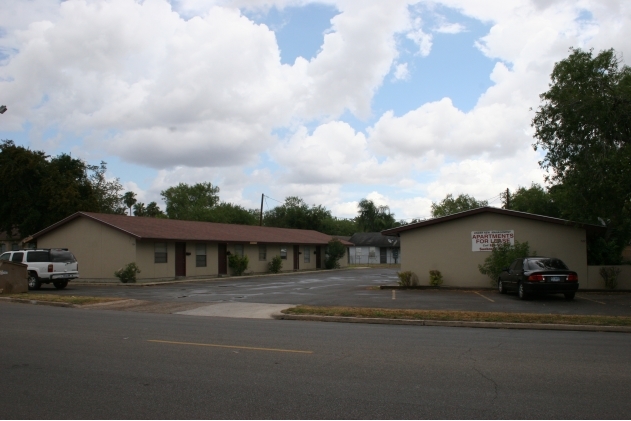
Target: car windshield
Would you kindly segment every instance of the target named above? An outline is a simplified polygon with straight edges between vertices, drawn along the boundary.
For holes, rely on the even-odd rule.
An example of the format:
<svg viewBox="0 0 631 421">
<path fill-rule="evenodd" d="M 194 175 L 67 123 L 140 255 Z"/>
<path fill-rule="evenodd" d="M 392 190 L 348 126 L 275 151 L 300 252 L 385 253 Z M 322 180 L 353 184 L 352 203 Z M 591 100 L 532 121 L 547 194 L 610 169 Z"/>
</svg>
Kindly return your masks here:
<svg viewBox="0 0 631 421">
<path fill-rule="evenodd" d="M 51 250 L 50 252 L 51 262 L 72 263 L 76 262 L 76 259 L 73 254 L 68 251 L 62 250 Z"/>
<path fill-rule="evenodd" d="M 528 260 L 528 268 L 531 270 L 567 270 L 568 268 L 561 260 L 553 258 L 549 259 L 536 259 Z"/>
<path fill-rule="evenodd" d="M 0 261 L 8 261 L 10 257 L 10 253 L 5 253 L 1 255 L 0 256 Z"/>
</svg>

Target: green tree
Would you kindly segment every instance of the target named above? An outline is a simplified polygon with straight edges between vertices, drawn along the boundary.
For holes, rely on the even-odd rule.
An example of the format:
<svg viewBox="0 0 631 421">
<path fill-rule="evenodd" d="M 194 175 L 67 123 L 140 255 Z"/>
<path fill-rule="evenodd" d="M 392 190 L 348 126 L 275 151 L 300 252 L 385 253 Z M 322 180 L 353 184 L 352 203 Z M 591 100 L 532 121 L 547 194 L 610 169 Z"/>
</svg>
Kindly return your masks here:
<svg viewBox="0 0 631 421">
<path fill-rule="evenodd" d="M 540 165 L 548 172 L 547 179 L 557 189 L 553 193 L 558 198 L 563 217 L 580 222 L 602 224 L 607 227 L 604 237 L 591 239 L 588 245 L 588 263 L 593 264 L 615 264 L 620 262 L 622 249 L 630 242 L 631 233 L 631 68 L 623 65 L 613 49 L 602 51 L 594 56 L 593 51 L 571 49 L 568 57 L 554 65 L 549 90 L 540 95 L 541 103 L 536 112 L 532 124 L 535 130 L 535 150 L 541 148 L 546 154 Z"/>
<path fill-rule="evenodd" d="M 340 268 L 339 261 L 345 254 L 346 252 L 346 248 L 338 239 L 332 239 L 328 244 L 326 248 L 325 257 L 325 268 L 329 269 Z"/>
<path fill-rule="evenodd" d="M 141 217 L 148 216 L 145 204 L 141 202 L 138 202 L 133 205 L 133 215 L 136 216 Z"/>
<path fill-rule="evenodd" d="M 211 210 L 219 201 L 219 187 L 213 186 L 209 181 L 192 185 L 181 183 L 175 186 L 160 192 L 166 204 L 166 215 L 171 219 L 203 221 L 211 221 Z"/>
<path fill-rule="evenodd" d="M 518 258 L 531 256 L 528 242 L 521 243 L 516 240 L 514 246 L 507 242 L 498 243 L 494 243 L 491 254 L 487 257 L 482 265 L 477 265 L 480 273 L 489 277 L 492 286 L 496 286 L 500 273 L 511 264 L 514 260 Z M 531 254 L 536 256 L 536 251 Z"/>
<path fill-rule="evenodd" d="M 473 197 L 466 194 L 461 194 L 454 199 L 452 194 L 448 194 L 442 201 L 437 203 L 433 202 L 431 206 L 431 213 L 433 218 L 442 217 L 452 214 L 482 207 L 489 205 L 487 201 L 478 201 Z"/>
<path fill-rule="evenodd" d="M 146 207 L 145 211 L 146 215 L 145 216 L 157 218 L 166 218 L 166 216 L 159 207 L 155 201 L 151 201 Z"/>
<path fill-rule="evenodd" d="M 97 204 L 96 212 L 118 214 L 125 214 L 126 210 L 123 203 L 123 197 L 121 193 L 123 188 L 118 178 L 108 180 L 106 176 L 107 164 L 103 161 L 98 165 L 87 165 L 90 180 Z"/>
<path fill-rule="evenodd" d="M 259 212 L 256 210 L 249 210 L 239 205 L 230 203 L 222 202 L 212 208 L 209 212 L 209 221 L 223 223 L 246 225 L 259 225 Z"/>
<path fill-rule="evenodd" d="M 377 232 L 398 226 L 395 216 L 390 210 L 388 206 L 377 206 L 373 201 L 363 198 L 358 205 L 358 215 L 356 219 L 357 225 L 360 231 L 365 232 Z"/>
<path fill-rule="evenodd" d="M 129 210 L 129 214 L 131 217 L 132 212 L 132 208 L 137 201 L 136 196 L 136 194 L 132 191 L 127 191 L 123 196 L 123 203 L 126 205 Z"/>
<path fill-rule="evenodd" d="M 22 238 L 30 235 L 78 211 L 99 211 L 99 198 L 90 174 L 91 167 L 83 161 L 64 154 L 51 158 L 41 151 L 35 151 L 16 145 L 9 139 L 0 143 L 0 223 L 0 230 L 11 234 L 16 228 Z"/>
<path fill-rule="evenodd" d="M 530 188 L 520 187 L 514 193 L 510 194 L 509 204 L 511 210 L 559 218 L 561 216 L 561 212 L 557 203 L 554 199 L 552 194 L 539 184 L 532 183 Z"/>
<path fill-rule="evenodd" d="M 323 232 L 332 218 L 330 211 L 320 205 L 314 205 L 310 207 L 306 204 L 302 198 L 291 196 L 286 198 L 283 204 L 265 212 L 264 217 L 264 225 L 268 226 L 284 228 L 307 229 Z"/>
</svg>

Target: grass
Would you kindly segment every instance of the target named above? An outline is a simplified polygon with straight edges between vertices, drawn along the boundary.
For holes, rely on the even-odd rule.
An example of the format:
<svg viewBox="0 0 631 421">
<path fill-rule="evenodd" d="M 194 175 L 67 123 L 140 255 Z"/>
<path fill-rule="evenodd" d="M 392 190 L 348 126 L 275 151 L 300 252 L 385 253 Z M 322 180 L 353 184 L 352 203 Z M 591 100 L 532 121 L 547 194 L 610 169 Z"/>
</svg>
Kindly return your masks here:
<svg viewBox="0 0 631 421">
<path fill-rule="evenodd" d="M 31 300 L 50 302 L 66 303 L 76 305 L 84 305 L 115 301 L 119 301 L 120 298 L 101 297 L 83 296 L 65 296 L 45 294 L 29 293 L 19 293 L 17 294 L 7 294 L 2 296 L 13 298 Z"/>
<path fill-rule="evenodd" d="M 516 313 L 435 310 L 407 310 L 372 308 L 341 307 L 299 306 L 281 311 L 286 314 L 348 317 L 417 320 L 460 321 L 487 322 L 561 324 L 578 325 L 613 326 L 631 326 L 631 317 L 623 316 L 575 315 Z"/>
</svg>

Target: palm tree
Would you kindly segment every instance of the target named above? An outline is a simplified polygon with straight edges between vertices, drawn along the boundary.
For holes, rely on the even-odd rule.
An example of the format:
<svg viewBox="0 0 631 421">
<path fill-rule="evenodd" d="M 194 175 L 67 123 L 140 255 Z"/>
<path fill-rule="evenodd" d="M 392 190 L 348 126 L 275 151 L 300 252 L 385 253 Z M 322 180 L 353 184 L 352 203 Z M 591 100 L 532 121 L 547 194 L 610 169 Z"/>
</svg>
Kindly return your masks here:
<svg viewBox="0 0 631 421">
<path fill-rule="evenodd" d="M 123 195 L 123 201 L 128 208 L 129 208 L 129 213 L 131 217 L 132 211 L 132 207 L 137 201 L 135 192 L 129 191 Z"/>
</svg>

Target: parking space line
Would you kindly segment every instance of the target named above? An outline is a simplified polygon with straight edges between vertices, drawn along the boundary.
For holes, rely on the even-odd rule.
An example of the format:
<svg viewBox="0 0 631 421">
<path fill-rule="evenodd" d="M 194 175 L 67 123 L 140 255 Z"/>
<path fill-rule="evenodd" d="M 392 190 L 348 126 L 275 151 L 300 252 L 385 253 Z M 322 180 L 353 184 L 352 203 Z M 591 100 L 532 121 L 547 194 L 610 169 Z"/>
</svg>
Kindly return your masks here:
<svg viewBox="0 0 631 421">
<path fill-rule="evenodd" d="M 483 295 L 476 291 L 474 291 L 474 293 L 486 299 L 491 302 L 495 302 L 495 301 Z"/>
<path fill-rule="evenodd" d="M 583 299 L 597 303 L 601 304 L 606 305 L 606 303 L 590 299 L 582 296 L 578 296 L 578 298 Z"/>
<path fill-rule="evenodd" d="M 253 350 L 260 351 L 282 352 L 291 353 L 313 354 L 313 351 L 292 350 L 286 349 L 263 348 L 259 347 L 233 346 L 229 345 L 209 344 L 198 343 L 182 342 L 173 341 L 157 340 L 148 340 L 148 342 L 182 345 L 198 346 L 213 347 L 233 349 Z"/>
</svg>

